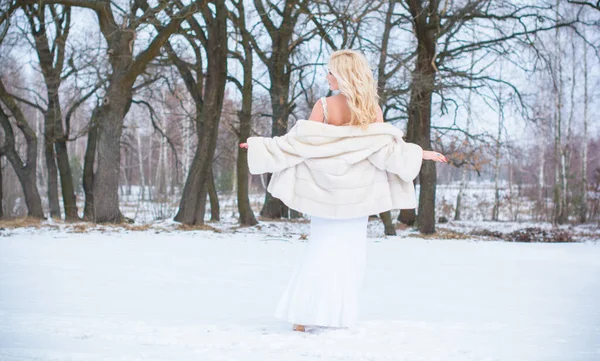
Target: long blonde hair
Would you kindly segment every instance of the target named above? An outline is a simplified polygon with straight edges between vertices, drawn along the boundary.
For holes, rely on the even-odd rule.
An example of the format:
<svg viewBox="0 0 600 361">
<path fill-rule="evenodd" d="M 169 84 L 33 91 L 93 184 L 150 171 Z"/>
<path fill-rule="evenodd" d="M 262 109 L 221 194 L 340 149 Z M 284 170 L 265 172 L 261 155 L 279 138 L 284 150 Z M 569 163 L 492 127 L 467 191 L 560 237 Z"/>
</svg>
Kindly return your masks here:
<svg viewBox="0 0 600 361">
<path fill-rule="evenodd" d="M 367 59 L 362 53 L 352 50 L 340 50 L 332 53 L 329 62 L 329 70 L 336 79 L 341 93 L 346 97 L 351 111 L 351 117 L 349 125 L 359 125 L 364 128 L 369 124 L 376 121 L 378 113 L 378 105 L 379 97 L 377 93 L 377 87 Z"/>
</svg>

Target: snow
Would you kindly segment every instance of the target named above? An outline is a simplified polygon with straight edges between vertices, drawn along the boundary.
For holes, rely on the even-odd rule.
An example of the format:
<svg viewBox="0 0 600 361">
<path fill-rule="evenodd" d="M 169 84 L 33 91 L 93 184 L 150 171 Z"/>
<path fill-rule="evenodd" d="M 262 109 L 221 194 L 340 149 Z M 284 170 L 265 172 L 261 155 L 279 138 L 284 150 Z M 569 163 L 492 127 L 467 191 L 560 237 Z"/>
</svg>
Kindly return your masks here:
<svg viewBox="0 0 600 361">
<path fill-rule="evenodd" d="M 277 301 L 306 247 L 307 222 L 261 222 L 260 227 L 240 228 L 225 224 L 219 231 L 178 231 L 172 222 L 157 223 L 145 232 L 99 226 L 84 233 L 75 233 L 73 228 L 59 223 L 42 227 L 0 231 L 0 361 L 193 360 L 293 361 L 297 360 L 516 361 L 547 360 L 600 361 L 600 245 L 594 242 L 564 244 L 514 243 L 495 241 L 422 239 L 402 231 L 398 237 L 382 237 L 378 220 L 370 223 L 367 274 L 362 296 L 360 322 L 351 329 L 315 329 L 305 334 L 292 332 L 290 325 L 272 317 Z"/>
</svg>

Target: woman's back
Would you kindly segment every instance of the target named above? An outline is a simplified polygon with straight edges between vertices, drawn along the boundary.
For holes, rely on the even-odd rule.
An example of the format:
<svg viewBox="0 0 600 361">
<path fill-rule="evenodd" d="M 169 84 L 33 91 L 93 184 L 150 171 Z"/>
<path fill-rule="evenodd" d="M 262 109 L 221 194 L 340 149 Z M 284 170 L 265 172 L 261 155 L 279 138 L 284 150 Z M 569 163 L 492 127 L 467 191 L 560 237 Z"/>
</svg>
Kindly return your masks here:
<svg viewBox="0 0 600 361">
<path fill-rule="evenodd" d="M 329 97 L 324 97 L 318 100 L 313 108 L 309 120 L 321 122 L 337 126 L 342 126 L 350 123 L 351 115 L 351 110 L 346 97 L 341 94 L 340 94 Z M 374 122 L 383 122 L 383 119 L 381 109 L 379 109 L 378 115 Z"/>
<path fill-rule="evenodd" d="M 351 112 L 350 108 L 344 96 L 339 94 L 324 99 L 326 104 L 327 110 L 327 116 L 324 122 L 334 125 L 339 126 L 344 125 L 350 122 Z"/>
</svg>

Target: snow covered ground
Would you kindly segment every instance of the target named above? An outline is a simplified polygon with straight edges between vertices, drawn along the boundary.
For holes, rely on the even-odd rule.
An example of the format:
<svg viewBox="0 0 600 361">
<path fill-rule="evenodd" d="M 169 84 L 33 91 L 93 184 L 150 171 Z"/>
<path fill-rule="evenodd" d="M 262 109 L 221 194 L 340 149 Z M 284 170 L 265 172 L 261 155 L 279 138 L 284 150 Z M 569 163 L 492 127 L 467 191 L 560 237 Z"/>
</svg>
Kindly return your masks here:
<svg viewBox="0 0 600 361">
<path fill-rule="evenodd" d="M 367 275 L 363 292 L 361 321 L 352 329 L 318 329 L 306 334 L 292 332 L 289 325 L 272 317 L 278 299 L 306 247 L 307 222 L 262 222 L 259 228 L 220 227 L 220 231 L 178 231 L 171 223 L 158 224 L 143 232 L 99 226 L 91 230 L 48 224 L 43 227 L 0 231 L 0 361 L 174 360 L 291 361 L 299 360 L 514 361 L 550 360 L 555 361 L 600 361 L 600 244 L 592 241 L 568 244 L 512 243 L 495 241 L 422 239 L 403 231 L 399 237 L 380 237 L 380 223 L 375 221 L 370 224 Z"/>
</svg>

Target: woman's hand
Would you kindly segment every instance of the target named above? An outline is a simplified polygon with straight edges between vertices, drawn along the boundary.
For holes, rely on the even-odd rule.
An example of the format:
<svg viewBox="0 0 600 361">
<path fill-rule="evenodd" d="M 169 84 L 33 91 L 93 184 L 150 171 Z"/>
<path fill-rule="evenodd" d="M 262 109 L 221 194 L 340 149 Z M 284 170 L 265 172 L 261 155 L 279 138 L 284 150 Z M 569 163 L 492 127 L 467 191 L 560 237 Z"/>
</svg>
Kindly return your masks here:
<svg viewBox="0 0 600 361">
<path fill-rule="evenodd" d="M 240 148 L 248 149 L 248 143 L 240 143 Z"/>
<path fill-rule="evenodd" d="M 432 160 L 436 162 L 440 162 L 447 163 L 448 161 L 446 157 L 442 154 L 437 152 L 431 151 L 425 151 L 424 149 L 423 154 L 423 159 L 426 160 Z"/>
</svg>

